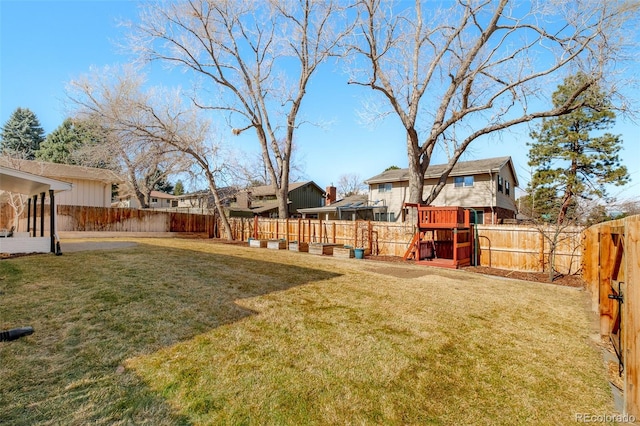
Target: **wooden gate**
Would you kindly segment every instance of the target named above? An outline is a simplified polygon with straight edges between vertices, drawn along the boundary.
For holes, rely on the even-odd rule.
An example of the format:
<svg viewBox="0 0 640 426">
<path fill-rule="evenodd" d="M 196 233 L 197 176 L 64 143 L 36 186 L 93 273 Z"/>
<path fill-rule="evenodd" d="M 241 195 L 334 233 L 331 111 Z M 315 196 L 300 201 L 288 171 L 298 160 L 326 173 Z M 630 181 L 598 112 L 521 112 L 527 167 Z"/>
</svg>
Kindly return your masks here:
<svg viewBox="0 0 640 426">
<path fill-rule="evenodd" d="M 612 249 L 610 253 L 601 254 L 613 259 L 609 275 L 606 281 L 609 283 L 610 291 L 607 296 L 610 301 L 611 322 L 610 324 L 609 337 L 618 358 L 619 366 L 619 373 L 621 377 L 624 370 L 624 344 L 622 331 L 622 313 L 624 298 L 623 285 L 624 287 L 624 269 L 620 267 L 624 264 L 623 260 L 624 254 L 624 227 L 617 227 L 612 229 L 610 234 Z"/>
<path fill-rule="evenodd" d="M 592 296 L 593 308 L 600 316 L 600 335 L 611 340 L 619 362 L 619 373 L 622 377 L 624 413 L 640 419 L 640 284 L 640 219 L 640 214 L 613 221 L 605 222 L 588 228 L 584 233 L 583 277 Z"/>
</svg>

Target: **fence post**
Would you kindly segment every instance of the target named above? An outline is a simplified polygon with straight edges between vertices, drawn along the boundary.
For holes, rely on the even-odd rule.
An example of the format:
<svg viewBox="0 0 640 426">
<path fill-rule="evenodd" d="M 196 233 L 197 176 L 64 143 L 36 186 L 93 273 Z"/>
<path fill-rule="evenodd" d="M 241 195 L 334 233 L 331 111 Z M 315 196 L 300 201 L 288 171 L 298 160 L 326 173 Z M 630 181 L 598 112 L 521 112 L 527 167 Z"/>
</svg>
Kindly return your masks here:
<svg viewBox="0 0 640 426">
<path fill-rule="evenodd" d="M 540 266 L 540 272 L 544 272 L 544 264 L 545 266 L 544 257 L 544 231 L 540 231 L 540 254 L 539 258 Z"/>
</svg>

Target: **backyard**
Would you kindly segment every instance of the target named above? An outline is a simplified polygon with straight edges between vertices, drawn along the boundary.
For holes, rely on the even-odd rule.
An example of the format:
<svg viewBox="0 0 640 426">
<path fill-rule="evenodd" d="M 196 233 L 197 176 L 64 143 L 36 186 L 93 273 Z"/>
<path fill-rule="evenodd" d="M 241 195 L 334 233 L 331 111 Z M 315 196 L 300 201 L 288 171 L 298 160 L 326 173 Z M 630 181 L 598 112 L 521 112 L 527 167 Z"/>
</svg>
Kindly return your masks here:
<svg viewBox="0 0 640 426">
<path fill-rule="evenodd" d="M 64 252 L 63 256 L 39 255 L 0 260 L 0 330 L 31 324 L 36 333 L 16 341 L 0 343 L 0 423 L 16 425 L 51 424 L 148 424 L 152 425 L 285 424 L 572 424 L 580 414 L 607 415 L 615 411 L 602 357 L 593 338 L 594 331 L 588 296 L 582 289 L 413 265 L 328 257 L 196 240 L 139 239 L 103 250 Z"/>
</svg>

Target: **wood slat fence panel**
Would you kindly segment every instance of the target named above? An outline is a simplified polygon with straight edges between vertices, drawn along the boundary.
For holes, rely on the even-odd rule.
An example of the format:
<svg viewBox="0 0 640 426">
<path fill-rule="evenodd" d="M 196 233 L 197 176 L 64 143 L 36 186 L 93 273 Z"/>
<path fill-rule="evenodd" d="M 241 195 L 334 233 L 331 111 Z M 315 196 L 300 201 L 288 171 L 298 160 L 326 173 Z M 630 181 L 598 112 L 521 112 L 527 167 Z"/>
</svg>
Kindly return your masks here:
<svg viewBox="0 0 640 426">
<path fill-rule="evenodd" d="M 477 225 L 479 239 L 480 265 L 504 269 L 532 272 L 546 272 L 549 263 L 550 245 L 548 238 L 553 237 L 557 231 L 552 228 L 543 228 L 521 225 Z M 579 272 L 581 267 L 582 247 L 583 238 L 582 233 L 583 228 L 575 227 L 568 227 L 559 232 L 556 239 L 557 245 L 555 252 L 555 269 L 561 274 L 573 274 Z"/>
<path fill-rule="evenodd" d="M 284 239 L 289 241 L 334 243 L 366 248 L 371 254 L 402 257 L 405 252 L 417 228 L 413 224 L 364 221 L 325 221 L 317 219 L 277 219 L 263 218 L 251 219 L 231 218 L 235 239 L 246 240 L 251 237 L 261 239 Z M 552 230 L 527 226 L 479 225 L 478 229 L 480 265 L 506 269 L 530 272 L 544 272 L 549 265 L 549 243 L 545 235 L 553 235 Z M 582 245 L 582 228 L 566 228 L 557 237 L 558 244 L 555 255 L 555 268 L 559 273 L 568 274 L 577 273 L 581 268 Z"/>
<path fill-rule="evenodd" d="M 233 239 L 245 241 L 252 237 L 263 239 L 283 239 L 289 241 L 333 243 L 365 248 L 370 254 L 402 257 L 417 230 L 413 223 L 398 223 L 363 221 L 327 221 L 311 219 L 230 218 Z M 210 237 L 219 237 L 219 225 L 216 216 L 163 211 L 116 208 L 104 208 L 58 205 L 57 209 L 58 215 L 58 231 L 168 232 L 203 233 Z M 490 225 L 478 225 L 479 244 L 478 251 L 480 265 L 513 270 L 532 272 L 542 272 L 549 261 L 549 245 L 538 228 L 523 226 Z M 581 265 L 583 239 L 579 229 L 563 230 L 556 254 L 556 269 L 561 273 L 576 273 Z M 19 227 L 26 229 L 26 211 Z M 3 217 L 7 210 L 3 208 Z"/>
<path fill-rule="evenodd" d="M 623 300 L 620 305 L 620 352 L 623 360 L 624 414 L 640 419 L 640 385 L 638 377 L 640 366 L 640 289 L 638 285 L 640 281 L 640 215 L 637 215 L 592 226 L 584 232 L 583 277 L 591 294 L 592 309 L 600 315 L 600 333 L 604 338 L 618 326 L 614 322 L 619 302 L 608 297 L 617 290 L 618 282 Z"/>
</svg>

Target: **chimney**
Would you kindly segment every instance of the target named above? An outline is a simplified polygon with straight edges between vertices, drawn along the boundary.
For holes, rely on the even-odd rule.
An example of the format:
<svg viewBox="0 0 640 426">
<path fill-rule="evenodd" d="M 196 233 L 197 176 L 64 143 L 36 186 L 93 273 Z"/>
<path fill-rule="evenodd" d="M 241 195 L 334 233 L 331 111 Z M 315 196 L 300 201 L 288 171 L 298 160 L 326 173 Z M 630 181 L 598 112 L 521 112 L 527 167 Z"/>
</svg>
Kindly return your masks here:
<svg viewBox="0 0 640 426">
<path fill-rule="evenodd" d="M 328 186 L 326 189 L 326 203 L 324 203 L 328 206 L 336 201 L 336 187 L 332 186 Z"/>
<path fill-rule="evenodd" d="M 251 208 L 251 192 L 249 191 L 239 191 L 237 195 L 237 206 L 241 208 Z"/>
</svg>

